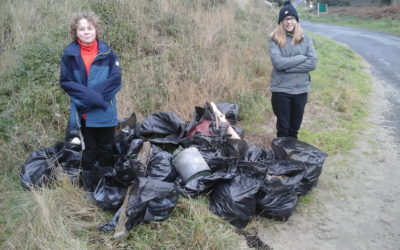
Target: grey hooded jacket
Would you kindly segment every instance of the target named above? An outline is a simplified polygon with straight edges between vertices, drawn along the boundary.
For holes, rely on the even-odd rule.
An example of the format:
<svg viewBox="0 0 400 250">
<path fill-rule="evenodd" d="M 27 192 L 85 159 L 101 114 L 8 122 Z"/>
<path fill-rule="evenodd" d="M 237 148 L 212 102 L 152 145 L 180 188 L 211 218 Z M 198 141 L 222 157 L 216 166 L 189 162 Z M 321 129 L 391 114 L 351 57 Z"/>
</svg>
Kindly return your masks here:
<svg viewBox="0 0 400 250">
<path fill-rule="evenodd" d="M 273 66 L 270 89 L 271 92 L 282 92 L 290 94 L 299 94 L 311 91 L 311 79 L 309 72 L 316 68 L 317 61 L 317 57 L 311 37 L 304 33 L 304 39 L 299 43 L 293 46 L 292 41 L 293 37 L 288 35 L 286 37 L 286 45 L 280 48 L 277 43 L 272 40 L 269 43 L 269 52 Z"/>
</svg>

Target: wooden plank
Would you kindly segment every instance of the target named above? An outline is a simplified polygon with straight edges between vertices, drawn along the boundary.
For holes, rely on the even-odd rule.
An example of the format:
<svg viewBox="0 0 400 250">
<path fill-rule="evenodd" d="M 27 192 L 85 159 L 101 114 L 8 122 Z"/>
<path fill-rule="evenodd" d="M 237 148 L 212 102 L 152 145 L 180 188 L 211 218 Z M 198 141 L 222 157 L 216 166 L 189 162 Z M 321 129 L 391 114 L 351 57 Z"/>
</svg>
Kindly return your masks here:
<svg viewBox="0 0 400 250">
<path fill-rule="evenodd" d="M 132 191 L 132 185 L 130 185 L 127 190 L 126 197 L 125 195 L 124 201 L 120 209 L 120 214 L 115 230 L 113 237 L 113 239 L 118 240 L 122 240 L 126 238 L 128 232 L 126 227 L 126 223 L 128 220 L 127 214 L 126 214 L 128 203 L 129 205 L 129 198 L 130 194 Z M 138 154 L 137 160 L 139 160 L 146 168 L 145 173 L 146 175 L 147 169 L 147 168 L 151 154 L 151 146 L 150 142 L 144 142 L 144 143 L 141 149 Z"/>
</svg>

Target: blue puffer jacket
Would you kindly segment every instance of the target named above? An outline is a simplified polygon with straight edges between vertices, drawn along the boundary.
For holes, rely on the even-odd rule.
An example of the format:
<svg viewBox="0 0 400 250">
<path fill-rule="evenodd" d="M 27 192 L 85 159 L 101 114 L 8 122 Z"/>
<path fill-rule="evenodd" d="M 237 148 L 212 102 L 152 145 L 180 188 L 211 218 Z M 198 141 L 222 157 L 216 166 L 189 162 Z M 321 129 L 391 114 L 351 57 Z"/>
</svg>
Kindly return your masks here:
<svg viewBox="0 0 400 250">
<path fill-rule="evenodd" d="M 121 73 L 117 56 L 115 52 L 106 44 L 99 40 L 98 43 L 98 54 L 95 58 L 90 68 L 90 73 L 88 78 L 83 60 L 80 54 L 80 47 L 77 42 L 73 42 L 67 46 L 61 59 L 61 64 L 60 85 L 70 97 L 71 101 L 69 122 L 68 127 L 69 130 L 79 130 L 81 125 L 80 120 L 82 114 L 87 113 L 86 123 L 86 127 L 112 127 L 117 125 L 117 108 L 115 95 L 121 89 Z"/>
</svg>

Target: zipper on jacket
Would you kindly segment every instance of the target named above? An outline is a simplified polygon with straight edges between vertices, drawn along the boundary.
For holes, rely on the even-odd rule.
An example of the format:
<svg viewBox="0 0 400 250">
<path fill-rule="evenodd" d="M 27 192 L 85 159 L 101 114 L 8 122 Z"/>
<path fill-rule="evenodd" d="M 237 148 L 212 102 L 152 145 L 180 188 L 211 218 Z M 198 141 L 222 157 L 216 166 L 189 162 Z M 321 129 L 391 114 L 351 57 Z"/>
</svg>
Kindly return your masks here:
<svg viewBox="0 0 400 250">
<path fill-rule="evenodd" d="M 96 58 L 100 56 L 109 54 L 111 51 L 111 47 L 108 51 L 101 53 L 97 54 L 95 58 L 92 63 L 95 62 Z"/>
</svg>

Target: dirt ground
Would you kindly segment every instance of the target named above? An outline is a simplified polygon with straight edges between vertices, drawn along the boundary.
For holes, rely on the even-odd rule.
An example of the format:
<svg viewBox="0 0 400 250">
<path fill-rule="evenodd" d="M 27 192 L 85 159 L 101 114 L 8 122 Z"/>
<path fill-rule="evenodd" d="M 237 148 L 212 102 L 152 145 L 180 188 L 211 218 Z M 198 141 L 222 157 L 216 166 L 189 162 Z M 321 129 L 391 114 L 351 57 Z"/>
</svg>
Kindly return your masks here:
<svg viewBox="0 0 400 250">
<path fill-rule="evenodd" d="M 328 157 L 318 184 L 312 193 L 312 200 L 298 206 L 293 216 L 286 222 L 270 222 L 267 226 L 258 228 L 258 234 L 262 240 L 275 250 L 285 250 L 292 249 L 301 250 L 360 249 L 400 249 L 400 191 L 398 185 L 400 178 L 400 148 L 394 144 L 394 139 L 390 134 L 390 128 L 383 126 L 384 120 L 383 116 L 388 104 L 383 102 L 384 86 L 376 81 L 371 94 L 372 102 L 368 128 L 364 131 L 360 131 L 356 146 L 352 151 L 342 155 Z"/>
</svg>

